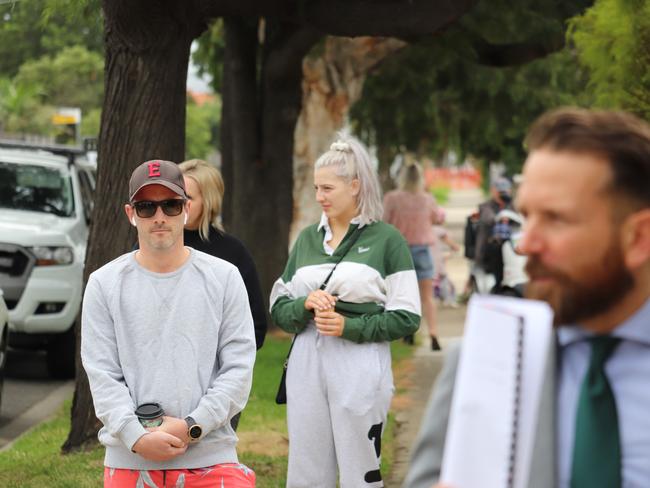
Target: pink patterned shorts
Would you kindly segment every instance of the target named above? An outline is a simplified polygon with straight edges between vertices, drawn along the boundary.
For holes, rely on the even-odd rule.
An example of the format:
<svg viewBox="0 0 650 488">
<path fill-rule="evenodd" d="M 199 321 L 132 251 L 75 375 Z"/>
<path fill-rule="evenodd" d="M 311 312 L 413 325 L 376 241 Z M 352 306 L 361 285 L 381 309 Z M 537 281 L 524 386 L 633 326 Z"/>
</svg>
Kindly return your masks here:
<svg viewBox="0 0 650 488">
<path fill-rule="evenodd" d="M 136 470 L 105 467 L 104 476 L 104 488 L 134 488 L 143 486 L 149 488 L 255 488 L 256 478 L 254 471 L 242 464 L 229 463 L 194 469 L 166 470 Z"/>
</svg>

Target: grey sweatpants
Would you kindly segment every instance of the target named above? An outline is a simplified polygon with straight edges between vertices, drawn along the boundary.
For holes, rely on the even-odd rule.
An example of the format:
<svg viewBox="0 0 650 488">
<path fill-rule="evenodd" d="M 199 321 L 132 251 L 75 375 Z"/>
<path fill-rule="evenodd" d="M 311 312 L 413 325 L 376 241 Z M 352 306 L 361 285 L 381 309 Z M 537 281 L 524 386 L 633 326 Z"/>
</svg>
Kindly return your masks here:
<svg viewBox="0 0 650 488">
<path fill-rule="evenodd" d="M 340 488 L 382 487 L 383 483 L 379 469 L 382 435 L 393 390 L 393 383 L 389 342 L 357 344 L 341 338 L 320 335 L 311 322 L 304 331 L 298 335 L 290 357 L 287 373 L 287 415 L 289 438 L 289 455 L 287 488 L 335 488 L 338 468 Z"/>
</svg>

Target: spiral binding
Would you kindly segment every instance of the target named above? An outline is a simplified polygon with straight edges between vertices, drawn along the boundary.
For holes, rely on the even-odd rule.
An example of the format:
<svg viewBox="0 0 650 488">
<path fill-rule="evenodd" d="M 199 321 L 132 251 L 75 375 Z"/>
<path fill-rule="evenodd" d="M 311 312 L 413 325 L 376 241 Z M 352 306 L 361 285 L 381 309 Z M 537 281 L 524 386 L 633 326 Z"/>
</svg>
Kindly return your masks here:
<svg viewBox="0 0 650 488">
<path fill-rule="evenodd" d="M 523 317 L 518 317 L 517 332 L 517 341 L 516 364 L 513 409 L 513 415 L 512 430 L 510 444 L 510 453 L 508 465 L 508 471 L 507 488 L 513 488 L 515 479 L 516 461 L 516 455 L 518 436 L 522 381 L 523 352 L 524 344 L 524 321 Z"/>
</svg>

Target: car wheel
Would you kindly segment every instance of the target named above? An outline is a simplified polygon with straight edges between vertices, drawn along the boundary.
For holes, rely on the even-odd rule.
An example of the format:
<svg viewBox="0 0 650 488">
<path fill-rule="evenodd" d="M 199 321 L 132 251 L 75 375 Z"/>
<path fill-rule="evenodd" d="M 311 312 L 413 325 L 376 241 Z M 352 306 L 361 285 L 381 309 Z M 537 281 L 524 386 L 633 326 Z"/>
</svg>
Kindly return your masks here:
<svg viewBox="0 0 650 488">
<path fill-rule="evenodd" d="M 74 326 L 71 326 L 67 331 L 61 334 L 57 334 L 52 336 L 47 346 L 47 364 L 48 372 L 52 378 L 61 379 L 67 379 L 75 377 L 75 364 L 76 342 L 74 330 Z"/>
<path fill-rule="evenodd" d="M 6 325 L 0 335 L 0 408 L 2 404 L 2 396 L 3 386 L 6 368 L 7 359 L 8 341 L 8 328 Z"/>
</svg>

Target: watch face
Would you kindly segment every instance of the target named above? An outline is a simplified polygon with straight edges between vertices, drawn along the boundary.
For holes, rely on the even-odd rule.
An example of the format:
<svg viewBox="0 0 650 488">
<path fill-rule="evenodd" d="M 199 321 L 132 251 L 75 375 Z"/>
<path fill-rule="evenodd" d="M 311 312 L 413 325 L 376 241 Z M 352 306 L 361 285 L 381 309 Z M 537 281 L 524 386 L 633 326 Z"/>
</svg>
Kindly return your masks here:
<svg viewBox="0 0 650 488">
<path fill-rule="evenodd" d="M 194 425 L 190 427 L 189 432 L 189 437 L 192 439 L 197 439 L 201 437 L 202 432 L 202 428 L 198 425 Z"/>
</svg>

